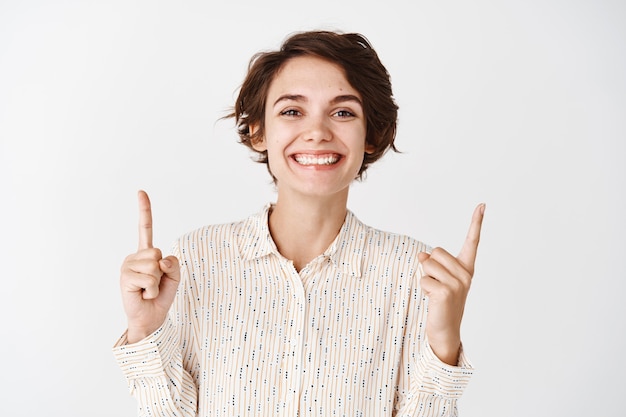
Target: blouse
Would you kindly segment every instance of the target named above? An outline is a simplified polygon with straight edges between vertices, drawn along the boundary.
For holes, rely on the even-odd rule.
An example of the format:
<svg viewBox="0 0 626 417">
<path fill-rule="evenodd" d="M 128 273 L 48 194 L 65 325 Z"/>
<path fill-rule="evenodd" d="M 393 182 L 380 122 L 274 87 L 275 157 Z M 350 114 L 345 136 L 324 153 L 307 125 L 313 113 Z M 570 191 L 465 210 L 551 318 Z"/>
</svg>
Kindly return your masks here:
<svg viewBox="0 0 626 417">
<path fill-rule="evenodd" d="M 375 229 L 362 224 L 350 210 L 339 233 L 327 250 L 297 272 L 292 262 L 281 255 L 271 237 L 268 225 L 269 204 L 259 213 L 239 222 L 203 227 L 184 235 L 175 243 L 173 251 L 181 264 L 181 278 L 175 299 L 165 323 L 151 335 L 139 342 L 128 345 L 125 333 L 114 346 L 114 354 L 126 378 L 131 394 L 137 399 L 139 416 L 457 416 L 457 403 L 474 370 L 461 349 L 457 366 L 447 365 L 438 359 L 428 344 L 425 332 L 428 301 L 420 289 L 421 266 L 416 255 L 431 248 L 412 238 Z"/>
</svg>

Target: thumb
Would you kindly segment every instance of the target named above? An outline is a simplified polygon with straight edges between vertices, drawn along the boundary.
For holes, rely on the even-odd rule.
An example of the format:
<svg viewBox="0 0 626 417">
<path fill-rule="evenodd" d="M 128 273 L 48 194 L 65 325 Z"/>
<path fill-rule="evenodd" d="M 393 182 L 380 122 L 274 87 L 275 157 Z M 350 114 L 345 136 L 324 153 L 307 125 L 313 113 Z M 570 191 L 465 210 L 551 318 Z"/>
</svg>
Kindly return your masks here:
<svg viewBox="0 0 626 417">
<path fill-rule="evenodd" d="M 171 255 L 159 261 L 160 265 L 162 271 L 167 277 L 176 282 L 180 281 L 180 267 L 178 259 L 175 256 Z"/>
<path fill-rule="evenodd" d="M 159 290 L 168 304 L 172 302 L 175 296 L 180 279 L 180 265 L 178 259 L 174 256 L 168 256 L 159 262 L 163 275 L 161 279 Z"/>
<path fill-rule="evenodd" d="M 429 258 L 430 258 L 430 254 L 426 252 L 419 252 L 418 254 L 418 258 L 419 262 L 423 263 L 425 261 Z"/>
</svg>

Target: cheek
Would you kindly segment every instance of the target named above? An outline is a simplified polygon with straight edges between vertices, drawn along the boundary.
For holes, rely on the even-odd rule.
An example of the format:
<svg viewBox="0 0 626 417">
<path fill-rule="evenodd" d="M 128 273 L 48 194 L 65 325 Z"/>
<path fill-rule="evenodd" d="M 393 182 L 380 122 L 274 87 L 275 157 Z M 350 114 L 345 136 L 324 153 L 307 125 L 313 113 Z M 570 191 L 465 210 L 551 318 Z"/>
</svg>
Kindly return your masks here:
<svg viewBox="0 0 626 417">
<path fill-rule="evenodd" d="M 365 147 L 369 145 L 366 144 L 366 131 L 365 127 L 359 127 L 355 129 L 354 128 L 350 130 L 345 132 L 345 136 L 343 137 L 349 138 L 350 142 L 352 143 L 354 147 L 361 146 Z"/>
<path fill-rule="evenodd" d="M 351 136 L 356 137 L 360 139 L 365 140 L 367 131 L 367 127 L 365 121 L 362 121 L 364 122 L 351 127 Z"/>
<path fill-rule="evenodd" d="M 283 147 L 281 144 L 280 138 L 275 137 L 277 136 L 273 136 L 271 137 L 266 137 L 266 148 L 268 161 L 271 165 L 272 162 L 276 163 L 277 160 L 281 158 L 284 151 Z"/>
</svg>

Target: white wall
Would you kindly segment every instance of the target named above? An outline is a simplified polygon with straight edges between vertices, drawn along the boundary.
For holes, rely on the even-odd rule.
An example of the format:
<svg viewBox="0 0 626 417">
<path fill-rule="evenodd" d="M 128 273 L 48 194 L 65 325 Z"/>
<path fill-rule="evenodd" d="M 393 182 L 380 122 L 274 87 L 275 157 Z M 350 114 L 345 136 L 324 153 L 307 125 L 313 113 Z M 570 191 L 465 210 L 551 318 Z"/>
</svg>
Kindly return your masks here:
<svg viewBox="0 0 626 417">
<path fill-rule="evenodd" d="M 474 204 L 485 200 L 487 208 L 477 270 L 464 321 L 464 343 L 477 371 L 459 405 L 462 416 L 623 416 L 621 400 L 625 389 L 626 247 L 626 168 L 626 5 L 620 1 L 599 0 L 453 1 L 233 1 L 14 1 L 0 1 L 0 193 L 2 366 L 0 416 L 134 416 L 136 407 L 109 350 L 126 325 L 118 294 L 119 267 L 124 256 L 136 248 L 136 189 L 145 188 L 152 196 L 156 228 L 155 243 L 167 249 L 176 236 L 200 225 L 240 219 L 258 210 L 274 196 L 264 167 L 250 162 L 246 149 L 237 143 L 231 121 L 217 122 L 231 104 L 252 53 L 277 46 L 288 33 L 305 29 L 332 28 L 365 33 L 390 71 L 401 112 L 398 145 L 405 153 L 389 155 L 371 169 L 366 182 L 354 186 L 349 207 L 363 220 L 380 228 L 405 233 L 456 252 L 461 246 Z"/>
</svg>

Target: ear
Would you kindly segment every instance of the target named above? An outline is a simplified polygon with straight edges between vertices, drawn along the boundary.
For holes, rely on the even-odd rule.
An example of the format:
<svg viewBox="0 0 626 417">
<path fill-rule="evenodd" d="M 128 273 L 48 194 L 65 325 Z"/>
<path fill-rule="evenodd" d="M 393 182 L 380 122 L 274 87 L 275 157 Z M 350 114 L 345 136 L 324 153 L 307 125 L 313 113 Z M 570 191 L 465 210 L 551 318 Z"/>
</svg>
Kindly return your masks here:
<svg viewBox="0 0 626 417">
<path fill-rule="evenodd" d="M 374 153 L 376 149 L 375 146 L 366 142 L 365 146 L 364 151 L 366 154 L 370 154 Z"/>
<path fill-rule="evenodd" d="M 262 138 L 254 140 L 251 140 L 251 144 L 253 148 L 254 149 L 259 152 L 263 152 L 267 150 L 266 142 L 264 137 Z M 259 126 L 255 124 L 256 125 L 250 125 L 250 136 L 252 137 L 258 131 L 259 127 Z"/>
</svg>

